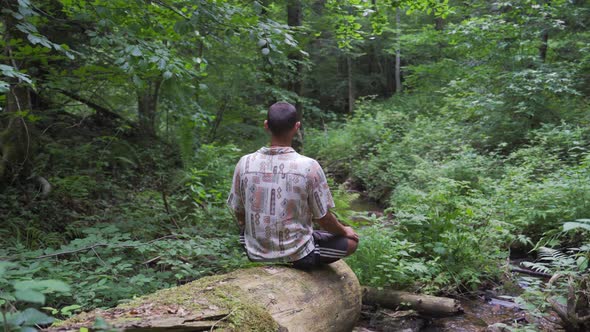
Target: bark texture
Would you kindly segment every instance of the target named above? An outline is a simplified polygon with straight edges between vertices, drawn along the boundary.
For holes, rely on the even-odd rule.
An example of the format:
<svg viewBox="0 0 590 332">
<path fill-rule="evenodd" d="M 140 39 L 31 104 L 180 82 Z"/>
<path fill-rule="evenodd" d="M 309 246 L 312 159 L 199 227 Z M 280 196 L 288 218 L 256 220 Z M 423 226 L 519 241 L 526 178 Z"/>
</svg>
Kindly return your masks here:
<svg viewBox="0 0 590 332">
<path fill-rule="evenodd" d="M 152 137 L 156 137 L 156 127 L 157 109 L 160 89 L 163 79 L 159 77 L 147 82 L 145 88 L 138 92 L 138 114 L 141 131 L 147 136 Z"/>
<path fill-rule="evenodd" d="M 31 94 L 29 85 L 17 78 L 9 77 L 2 77 L 9 85 L 9 90 L 6 95 L 6 99 L 4 107 L 4 113 L 10 116 L 6 127 L 0 120 L 0 185 L 4 182 L 10 183 L 19 177 L 28 174 L 31 168 L 32 144 L 31 134 L 24 118 L 20 115 L 13 115 L 17 112 L 28 112 L 32 110 Z M 9 1 L 3 4 L 4 8 L 0 17 L 0 34 L 4 40 L 3 57 L 0 62 L 13 67 L 15 69 L 26 68 L 26 60 L 17 60 L 13 55 L 14 40 L 26 40 L 26 36 L 16 27 L 19 22 L 14 18 L 13 13 L 17 12 L 17 1 Z"/>
<path fill-rule="evenodd" d="M 299 50 L 293 50 L 288 55 L 288 60 L 292 63 L 293 67 L 290 80 L 288 83 L 288 90 L 293 92 L 298 97 L 295 104 L 299 121 L 302 121 L 303 117 L 303 106 L 299 98 L 302 94 L 303 80 L 302 82 L 303 68 L 302 63 L 303 57 Z M 290 28 L 294 28 L 296 32 L 302 26 L 303 18 L 303 9 L 301 0 L 287 0 L 287 23 Z M 302 125 L 293 143 L 293 147 L 299 152 L 303 152 L 304 128 Z"/>
<path fill-rule="evenodd" d="M 446 316 L 458 314 L 464 312 L 459 302 L 455 299 L 410 293 L 384 289 L 380 290 L 369 287 L 363 287 L 363 304 L 368 305 L 376 305 L 391 309 L 410 308 L 424 314 L 436 316 Z"/>
<path fill-rule="evenodd" d="M 361 304 L 361 288 L 355 275 L 345 262 L 339 261 L 323 268 L 311 271 L 301 271 L 286 267 L 271 266 L 239 270 L 228 274 L 204 278 L 178 287 L 162 290 L 129 303 L 106 311 L 97 311 L 79 315 L 51 328 L 52 331 L 71 331 L 78 330 L 82 327 L 91 327 L 97 316 L 103 317 L 113 328 L 128 331 L 146 330 L 203 331 L 215 330 L 228 331 L 275 331 L 336 332 L 351 331 L 360 314 Z"/>
</svg>

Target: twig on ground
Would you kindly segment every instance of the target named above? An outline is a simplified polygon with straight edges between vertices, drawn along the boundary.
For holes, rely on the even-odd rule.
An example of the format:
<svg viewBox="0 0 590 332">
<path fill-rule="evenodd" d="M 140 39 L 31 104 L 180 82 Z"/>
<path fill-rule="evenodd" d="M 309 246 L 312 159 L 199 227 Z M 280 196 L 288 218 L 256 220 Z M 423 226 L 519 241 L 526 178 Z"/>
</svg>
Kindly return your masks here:
<svg viewBox="0 0 590 332">
<path fill-rule="evenodd" d="M 212 332 L 217 324 L 226 319 L 235 312 L 236 309 L 234 309 L 224 317 L 215 322 L 211 327 L 210 332 Z"/>
</svg>

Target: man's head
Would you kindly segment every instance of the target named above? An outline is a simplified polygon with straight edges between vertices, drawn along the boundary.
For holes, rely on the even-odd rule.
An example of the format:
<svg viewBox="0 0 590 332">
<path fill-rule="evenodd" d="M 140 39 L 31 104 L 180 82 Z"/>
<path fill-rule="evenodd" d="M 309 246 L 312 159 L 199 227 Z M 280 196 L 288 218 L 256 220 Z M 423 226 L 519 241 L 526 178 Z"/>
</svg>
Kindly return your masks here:
<svg viewBox="0 0 590 332">
<path fill-rule="evenodd" d="M 292 104 L 285 102 L 278 102 L 270 106 L 267 115 L 267 119 L 265 122 L 265 127 L 267 127 L 274 136 L 281 137 L 293 132 L 293 133 L 299 128 L 300 124 L 297 120 L 297 113 L 296 109 Z"/>
</svg>

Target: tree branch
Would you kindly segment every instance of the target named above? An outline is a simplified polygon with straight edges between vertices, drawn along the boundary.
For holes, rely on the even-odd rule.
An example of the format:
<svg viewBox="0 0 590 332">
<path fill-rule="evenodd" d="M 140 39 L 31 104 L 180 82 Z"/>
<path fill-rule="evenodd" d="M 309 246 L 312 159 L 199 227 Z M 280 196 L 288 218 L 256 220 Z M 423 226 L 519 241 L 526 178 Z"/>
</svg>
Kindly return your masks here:
<svg viewBox="0 0 590 332">
<path fill-rule="evenodd" d="M 136 126 L 128 120 L 124 118 L 120 115 L 108 109 L 74 93 L 61 89 L 55 89 L 59 92 L 68 97 L 72 99 L 80 102 L 95 110 L 98 113 L 108 118 L 113 119 L 121 120 L 133 127 Z"/>
<path fill-rule="evenodd" d="M 109 246 L 109 243 L 97 243 L 92 245 L 74 250 L 64 251 L 56 253 L 44 255 L 39 256 L 33 259 L 40 259 L 53 257 L 65 255 L 72 254 L 84 251 L 93 250 L 97 247 L 105 246 Z M 177 238 L 177 235 L 168 235 L 149 241 L 149 242 L 132 245 L 125 245 L 113 246 L 113 248 L 129 248 L 138 247 L 151 244 L 152 243 L 166 239 Z"/>
</svg>

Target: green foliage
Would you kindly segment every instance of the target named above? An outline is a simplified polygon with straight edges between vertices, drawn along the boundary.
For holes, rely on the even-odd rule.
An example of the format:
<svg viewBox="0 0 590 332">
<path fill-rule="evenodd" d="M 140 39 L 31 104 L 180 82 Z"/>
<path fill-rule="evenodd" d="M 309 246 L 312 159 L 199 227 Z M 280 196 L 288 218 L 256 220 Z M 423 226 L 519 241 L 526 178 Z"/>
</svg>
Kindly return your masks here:
<svg viewBox="0 0 590 332">
<path fill-rule="evenodd" d="M 194 167 L 189 170 L 188 175 L 187 184 L 190 188 L 193 200 L 199 205 L 203 205 L 209 203 L 220 204 L 224 204 L 227 194 L 231 187 L 231 183 L 235 165 L 240 155 L 240 149 L 233 145 L 218 146 L 214 145 L 202 145 L 199 149 L 194 163 Z"/>
<path fill-rule="evenodd" d="M 169 287 L 179 282 L 185 282 L 202 276 L 225 271 L 243 264 L 243 258 L 237 243 L 237 236 L 212 237 L 206 229 L 214 226 L 210 224 L 193 227 L 188 225 L 183 233 L 170 234 L 150 241 L 137 239 L 138 232 L 128 233 L 123 229 L 113 225 L 101 225 L 84 229 L 83 236 L 57 248 L 26 252 L 18 252 L 16 248 L 10 248 L 0 253 L 9 257 L 20 260 L 35 289 L 46 284 L 36 278 L 47 277 L 65 280 L 72 285 L 72 292 L 49 304 L 54 308 L 59 308 L 60 315 L 67 315 L 69 304 L 74 303 L 85 310 L 97 307 L 110 307 L 122 300 L 149 293 L 161 288 Z M 17 300 L 19 295 L 28 296 L 24 298 L 34 302 L 41 302 L 40 293 L 17 294 Z"/>
<path fill-rule="evenodd" d="M 403 113 L 388 109 L 389 103 L 377 104 L 360 104 L 354 115 L 343 126 L 332 129 L 328 126 L 327 130 L 321 131 L 315 131 L 311 130 L 306 141 L 306 152 L 320 160 L 325 168 L 340 179 L 358 169 L 358 162 L 367 156 L 375 153 L 384 142 L 391 142 L 399 140 L 405 129 L 404 126 L 408 119 Z M 373 189 L 368 192 L 373 196 Z"/>
<path fill-rule="evenodd" d="M 505 198 L 501 206 L 507 219 L 531 235 L 537 238 L 543 233 L 553 230 L 558 230 L 564 221 L 582 218 L 590 215 L 590 207 L 588 203 L 590 197 L 589 176 L 589 160 L 587 154 L 581 159 L 581 163 L 570 166 L 547 155 L 546 151 L 535 148 L 527 148 L 512 155 L 520 165 L 507 167 L 506 175 L 500 183 L 498 194 Z M 566 161 L 573 159 L 575 155 L 567 155 Z"/>
<path fill-rule="evenodd" d="M 351 225 L 356 226 L 356 221 L 353 221 L 357 214 L 351 210 L 351 203 L 360 196 L 356 193 L 350 193 L 345 189 L 343 185 L 338 186 L 331 179 L 327 179 L 330 186 L 334 202 L 335 207 L 330 209 L 331 212 L 334 213 L 338 220 L 343 223 L 347 225 Z"/>
<path fill-rule="evenodd" d="M 404 97 L 405 103 L 368 103 L 343 126 L 318 134 L 324 137 L 312 140 L 311 149 L 324 163 L 329 171 L 341 178 L 353 177 L 367 189 L 370 196 L 387 203 L 389 212 L 394 215 L 395 228 L 382 230 L 391 238 L 387 240 L 370 235 L 367 246 L 383 251 L 397 241 L 403 240 L 416 246 L 410 255 L 399 259 L 410 263 L 422 258 L 429 268 L 410 275 L 421 283 L 424 290 L 433 291 L 460 289 L 474 289 L 485 279 L 497 276 L 497 262 L 508 255 L 506 249 L 512 242 L 530 238 L 537 240 L 545 236 L 548 242 L 566 220 L 580 219 L 588 215 L 589 187 L 586 130 L 571 124 L 545 125 L 529 133 L 528 144 L 507 155 L 500 154 L 505 146 L 493 151 L 481 151 L 478 142 L 473 142 L 461 122 L 435 112 L 428 115 L 409 117 L 396 115 L 410 113 L 406 105 L 412 105 L 411 99 L 422 97 L 415 95 Z M 385 257 L 363 258 L 363 250 L 359 249 L 361 264 L 352 259 L 356 267 L 374 264 L 388 264 Z M 375 284 L 386 285 L 389 280 L 377 272 L 381 279 L 372 280 Z M 403 272 L 393 279 L 410 280 Z M 377 133 L 387 133 L 380 137 Z"/>
<path fill-rule="evenodd" d="M 78 310 L 107 307 L 154 290 L 248 265 L 237 242 L 237 230 L 224 204 L 237 158 L 269 140 L 261 125 L 268 105 L 279 99 L 302 104 L 306 154 L 318 159 L 332 178 L 337 215 L 358 228 L 362 240 L 356 254 L 347 259 L 363 283 L 378 286 L 417 288 L 425 292 L 454 292 L 474 289 L 484 281 L 495 278 L 512 242 L 537 243 L 540 260 L 529 264 L 529 268 L 569 276 L 546 287 L 530 278 L 530 286 L 519 301 L 533 314 L 543 315 L 549 307 L 547 299 L 562 300 L 571 287 L 587 290 L 588 249 L 587 234 L 590 211 L 590 118 L 588 110 L 590 59 L 587 6 L 579 1 L 550 1 L 518 0 L 507 2 L 472 1 L 467 4 L 443 0 L 370 2 L 360 0 L 303 2 L 303 26 L 294 29 L 286 25 L 284 3 L 271 1 L 171 1 L 167 2 L 62 0 L 33 2 L 25 0 L 10 3 L 2 12 L 0 103 L 10 100 L 7 93 L 22 89 L 30 98 L 32 108 L 1 116 L 0 125 L 19 117 L 25 118 L 30 137 L 42 148 L 26 156 L 34 160 L 33 175 L 43 175 L 53 187 L 49 197 L 43 197 L 31 179 L 12 182 L 0 191 L 0 256 L 18 265 L 0 263 L 0 296 L 11 330 L 50 323 L 50 318 L 38 311 L 44 300 L 51 315 L 63 318 Z M 355 223 L 350 207 L 352 196 L 336 183 L 347 181 L 386 207 L 386 217 L 367 217 L 367 222 Z M 144 120 L 140 98 L 155 99 L 151 109 L 157 138 L 141 136 L 138 123 Z M 403 92 L 388 99 L 394 91 L 394 54 L 400 53 Z M 50 294 L 49 280 L 65 280 L 72 289 Z M 303 81 L 302 95 L 293 92 L 293 82 Z M 348 113 L 349 96 L 357 99 L 353 115 Z"/>
<path fill-rule="evenodd" d="M 575 34 L 586 41 L 587 37 L 576 21 L 589 13 L 573 2 L 539 3 L 524 0 L 505 3 L 473 2 L 469 7 L 457 6 L 442 20 L 434 21 L 430 18 L 412 13 L 416 21 L 399 26 L 383 26 L 377 34 L 386 46 L 378 51 L 393 54 L 401 47 L 406 95 L 396 96 L 386 101 L 358 103 L 356 112 L 343 123 L 329 123 L 307 137 L 307 152 L 319 159 L 336 178 L 360 184 L 370 197 L 386 204 L 394 226 L 384 227 L 378 235 L 367 231 L 368 243 L 361 243 L 358 259 L 350 258 L 360 275 L 364 274 L 361 267 L 379 264 L 402 281 L 411 279 L 395 268 L 403 269 L 404 263 L 391 267 L 385 257 L 361 258 L 369 252 L 384 252 L 401 241 L 407 241 L 413 248 L 406 257 L 392 257 L 405 263 L 420 259 L 429 268 L 411 275 L 428 291 L 473 289 L 485 279 L 496 277 L 498 261 L 506 257 L 510 243 L 542 240 L 541 244 L 555 244 L 562 240 L 575 245 L 581 241 L 577 234 L 559 238 L 562 226 L 584 228 L 585 223 L 571 221 L 587 219 L 589 195 L 587 90 L 578 83 L 588 74 L 588 67 L 564 56 L 568 52 L 587 55 L 587 48 L 573 39 Z M 339 46 L 349 49 L 361 49 L 370 54 L 378 49 L 362 45 L 359 38 L 368 30 L 352 23 L 363 21 L 357 18 L 338 25 L 336 39 L 349 40 Z M 348 9 L 348 16 L 361 9 L 351 2 L 330 8 L 334 11 Z M 373 273 L 381 278 L 373 281 L 377 286 L 392 283 L 377 269 Z M 370 8 L 366 15 L 384 15 L 380 8 Z M 541 38 L 546 33 L 549 47 L 544 51 Z M 401 27 L 401 40 L 396 39 Z"/>
<path fill-rule="evenodd" d="M 57 138 L 48 145 L 44 164 L 37 167 L 40 172 L 52 174 L 48 179 L 53 188 L 47 199 L 35 201 L 33 208 L 30 199 L 22 194 L 27 187 L 7 188 L 0 203 L 0 210 L 7 211 L 6 222 L 0 230 L 0 258 L 18 262 L 18 277 L 33 283 L 32 289 L 17 293 L 20 298 L 35 302 L 39 305 L 46 290 L 38 289 L 47 278 L 63 280 L 72 285 L 71 290 L 49 298 L 42 309 L 61 319 L 77 311 L 110 307 L 129 299 L 207 275 L 224 272 L 248 264 L 238 243 L 237 229 L 224 205 L 238 151 L 234 146 L 203 145 L 191 162 L 194 167 L 194 178 L 185 176 L 177 156 L 168 157 L 160 152 L 169 146 L 158 142 L 146 147 L 121 137 L 119 132 L 91 138 L 75 135 L 71 138 Z M 29 324 L 34 319 L 22 320 L 33 311 L 27 309 L 18 319 L 18 324 Z M 85 126 L 75 133 L 83 134 L 97 129 Z M 9 286 L 0 285 L 3 291 L 13 292 Z M 201 205 L 185 204 L 197 200 Z M 27 308 L 18 304 L 20 310 Z"/>
<path fill-rule="evenodd" d="M 570 248 L 566 252 L 552 248 L 542 247 L 538 248 L 538 260 L 534 262 L 524 262 L 523 266 L 541 272 L 554 275 L 547 284 L 538 279 L 530 277 L 521 277 L 520 282 L 526 285 L 524 293 L 515 298 L 515 302 L 537 318 L 549 316 L 551 311 L 557 311 L 561 320 L 561 325 L 571 329 L 584 329 L 585 323 L 578 319 L 587 309 L 584 304 L 589 299 L 588 260 L 590 256 L 590 248 L 587 241 L 580 248 Z"/>
<path fill-rule="evenodd" d="M 0 261 L 0 313 L 3 317 L 0 321 L 0 328 L 6 331 L 19 329 L 20 330 L 35 331 L 37 327 L 47 325 L 53 323 L 53 318 L 43 313 L 32 307 L 24 308 L 28 305 L 43 305 L 46 301 L 46 294 L 61 293 L 70 293 L 70 287 L 62 281 L 56 280 L 31 279 L 28 271 L 13 263 L 4 261 Z"/>
<path fill-rule="evenodd" d="M 420 257 L 421 251 L 420 246 L 407 240 L 391 226 L 378 221 L 372 225 L 358 230 L 361 240 L 356 253 L 345 260 L 351 266 L 362 285 L 385 286 L 397 288 L 412 286 L 418 283 L 425 283 L 438 273 L 439 268 L 435 262 L 430 262 Z"/>
</svg>

